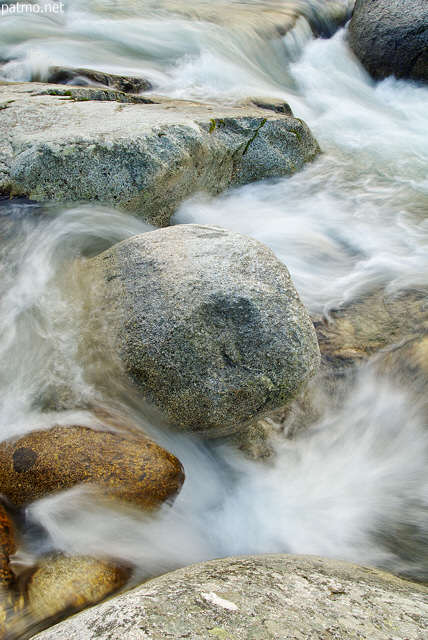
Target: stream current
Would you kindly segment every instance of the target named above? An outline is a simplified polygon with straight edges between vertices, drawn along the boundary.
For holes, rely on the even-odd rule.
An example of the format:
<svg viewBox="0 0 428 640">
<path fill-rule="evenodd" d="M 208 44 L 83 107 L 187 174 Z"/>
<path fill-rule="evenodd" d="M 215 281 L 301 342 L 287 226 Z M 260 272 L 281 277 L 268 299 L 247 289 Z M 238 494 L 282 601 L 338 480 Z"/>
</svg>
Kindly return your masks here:
<svg viewBox="0 0 428 640">
<path fill-rule="evenodd" d="M 50 534 L 37 542 L 38 550 L 61 549 L 68 553 L 111 555 L 134 563 L 143 578 L 203 560 L 237 554 L 285 552 L 326 556 L 385 568 L 428 581 L 428 433 L 425 412 L 408 386 L 382 377 L 369 365 L 362 366 L 352 380 L 340 382 L 346 389 L 339 405 L 325 411 L 313 428 L 292 439 L 278 439 L 274 456 L 266 463 L 251 461 L 225 441 L 195 442 L 186 435 L 170 433 L 153 412 L 109 375 L 107 363 L 90 358 L 97 350 L 82 353 L 84 302 L 64 275 L 71 260 L 83 260 L 128 237 L 151 230 L 147 224 L 120 211 L 92 205 L 65 208 L 5 200 L 0 202 L 0 385 L 0 426 L 3 439 L 51 424 L 53 417 L 40 402 L 41 396 L 59 414 L 53 418 L 69 424 L 93 424 L 94 418 L 84 407 L 96 406 L 122 413 L 180 458 L 186 471 L 186 483 L 172 507 L 166 505 L 154 519 L 93 504 L 77 490 L 37 502 L 29 508 L 29 517 L 42 524 Z M 322 147 L 323 156 L 292 177 L 247 185 L 214 199 L 198 196 L 182 204 L 174 215 L 173 223 L 212 223 L 237 230 L 265 242 L 288 267 L 299 294 L 311 314 L 328 314 L 332 308 L 381 286 L 390 292 L 428 285 L 428 88 L 390 78 L 374 84 L 346 45 L 346 27 L 335 32 L 329 13 L 333 3 L 319 0 L 295 0 L 291 2 L 179 2 L 131 0 L 65 0 L 62 14 L 3 15 L 0 19 L 0 79 L 11 81 L 46 80 L 49 65 L 81 67 L 147 78 L 153 83 L 155 94 L 231 105 L 253 95 L 287 100 L 296 116 L 306 121 Z M 58 388 L 71 390 L 79 405 L 64 412 L 52 396 Z M 277 26 L 299 16 L 285 36 Z M 313 38 L 314 30 L 331 38 Z M 396 544 L 385 543 L 392 531 Z"/>
</svg>

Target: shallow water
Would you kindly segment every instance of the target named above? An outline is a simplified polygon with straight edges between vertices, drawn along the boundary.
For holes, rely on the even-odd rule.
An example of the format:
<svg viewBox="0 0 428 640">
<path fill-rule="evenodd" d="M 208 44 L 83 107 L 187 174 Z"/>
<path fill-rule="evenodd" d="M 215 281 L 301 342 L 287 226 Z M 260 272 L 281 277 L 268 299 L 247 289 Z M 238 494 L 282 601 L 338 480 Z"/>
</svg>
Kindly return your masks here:
<svg viewBox="0 0 428 640">
<path fill-rule="evenodd" d="M 123 414 L 177 455 L 185 466 L 186 482 L 173 507 L 165 506 L 155 520 L 110 510 L 75 491 L 33 504 L 29 516 L 45 525 L 51 537 L 35 543 L 43 550 L 54 547 L 72 553 L 108 554 L 134 563 L 141 578 L 205 559 L 251 552 L 287 552 L 316 554 L 380 566 L 428 581 L 428 561 L 425 550 L 428 533 L 428 454 L 425 410 L 398 380 L 382 378 L 371 362 L 352 379 L 342 381 L 342 401 L 323 414 L 316 425 L 293 440 L 277 439 L 275 456 L 267 463 L 253 462 L 225 442 L 197 443 L 184 435 L 172 434 L 121 382 L 114 379 L 97 346 L 86 352 L 85 304 L 76 285 L 65 276 L 72 261 L 85 259 L 123 239 L 150 229 L 146 224 L 119 211 L 89 205 L 66 209 L 20 204 L 2 207 L 1 224 L 0 379 L 0 423 L 3 439 L 50 424 L 60 416 L 45 409 L 62 410 L 54 395 L 62 390 L 75 409 L 59 414 L 65 423 L 91 424 L 94 419 L 86 410 L 95 405 Z M 291 33 L 281 37 L 276 26 L 287 18 L 273 19 L 256 21 L 261 3 L 219 3 L 208 9 L 203 3 L 119 2 L 66 2 L 64 15 L 3 16 L 0 23 L 2 78 L 19 81 L 45 78 L 50 64 L 77 66 L 145 77 L 154 83 L 154 92 L 175 97 L 233 104 L 245 97 L 262 95 L 288 100 L 296 116 L 308 122 L 325 154 L 296 176 L 234 189 L 216 199 L 196 197 L 182 204 L 174 218 L 175 223 L 212 223 L 239 230 L 268 244 L 288 267 L 298 291 L 310 312 L 317 315 L 380 285 L 391 290 L 428 285 L 428 89 L 412 83 L 390 79 L 374 84 L 348 50 L 343 28 L 330 39 L 312 38 L 310 9 L 322 24 L 328 2 L 295 0 L 301 15 Z M 266 7 L 279 12 L 277 3 L 265 3 Z"/>
</svg>

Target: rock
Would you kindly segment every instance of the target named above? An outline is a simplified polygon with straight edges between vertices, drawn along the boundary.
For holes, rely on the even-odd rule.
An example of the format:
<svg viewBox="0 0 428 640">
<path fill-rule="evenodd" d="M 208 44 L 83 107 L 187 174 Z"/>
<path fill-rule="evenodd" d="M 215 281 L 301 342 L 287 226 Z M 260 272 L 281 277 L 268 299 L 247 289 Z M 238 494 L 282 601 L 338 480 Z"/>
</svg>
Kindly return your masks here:
<svg viewBox="0 0 428 640">
<path fill-rule="evenodd" d="M 151 580 L 140 587 L 82 613 L 36 636 L 34 640 L 106 640 L 119 637 L 123 640 L 159 640 L 163 638 L 198 640 L 217 638 L 227 640 L 327 639 L 354 640 L 425 640 L 428 623 L 428 587 L 406 581 L 381 571 L 343 562 L 307 556 L 275 554 L 232 557 L 193 565 Z"/>
<path fill-rule="evenodd" d="M 428 83 L 428 3 L 424 0 L 356 0 L 354 11 L 349 27 L 348 40 L 353 51 L 370 74 L 376 81 L 392 75 L 399 79 L 407 78 Z"/>
<path fill-rule="evenodd" d="M 42 95 L 61 96 L 65 99 L 82 102 L 93 101 L 111 101 L 130 104 L 159 104 L 156 101 L 141 95 L 136 95 L 106 88 L 94 87 L 69 86 L 54 89 L 48 85 L 48 88 L 41 90 L 38 95 Z"/>
<path fill-rule="evenodd" d="M 320 3 L 304 3 L 294 0 L 281 1 L 273 0 L 266 2 L 254 0 L 250 3 L 240 0 L 236 0 L 232 3 L 225 1 L 218 1 L 214 3 L 207 3 L 198 1 L 184 3 L 173 0 L 162 0 L 156 4 L 165 10 L 186 16 L 190 19 L 213 23 L 234 32 L 247 37 L 251 34 L 269 40 L 287 35 L 298 24 L 299 20 L 306 19 L 307 27 L 315 36 L 331 37 L 340 26 L 344 26 L 350 16 L 352 1 L 332 0 Z"/>
<path fill-rule="evenodd" d="M 374 290 L 329 311 L 328 316 L 313 318 L 321 353 L 321 364 L 320 369 L 304 391 L 293 403 L 270 414 L 264 423 L 258 423 L 256 430 L 237 435 L 233 443 L 253 458 L 263 459 L 276 441 L 278 434 L 289 439 L 317 422 L 327 411 L 334 412 L 349 395 L 349 385 L 359 366 L 366 363 L 368 367 L 377 369 L 377 376 L 390 379 L 398 387 L 405 387 L 422 408 L 425 404 L 428 416 L 428 364 L 428 291 L 424 288 L 416 288 L 387 294 L 383 289 Z M 260 439 L 264 428 L 264 443 L 262 448 Z"/>
<path fill-rule="evenodd" d="M 389 294 L 380 288 L 329 311 L 329 318 L 316 318 L 314 321 L 323 361 L 339 369 L 367 359 L 379 350 L 397 343 L 405 338 L 425 333 L 428 329 L 428 290 L 420 287 Z"/>
<path fill-rule="evenodd" d="M 130 575 L 130 571 L 126 568 L 86 556 L 78 556 L 66 557 L 61 554 L 54 554 L 42 560 L 29 580 L 26 589 L 26 606 L 21 615 L 8 624 L 8 640 L 25 640 L 31 637 L 36 633 L 69 616 L 88 607 L 98 603 L 124 586 Z"/>
<path fill-rule="evenodd" d="M 9 632 L 12 625 L 22 619 L 24 606 L 24 596 L 22 592 L 22 586 L 11 567 L 11 560 L 16 552 L 18 535 L 15 520 L 11 513 L 13 508 L 4 496 L 0 496 L 0 639 L 9 640 Z"/>
<path fill-rule="evenodd" d="M 141 78 L 117 76 L 117 75 L 86 69 L 76 69 L 64 67 L 50 67 L 47 79 L 47 83 L 58 84 L 68 84 L 81 86 L 85 86 L 92 83 L 109 87 L 124 93 L 135 94 L 152 89 L 152 85 L 146 80 Z"/>
<path fill-rule="evenodd" d="M 84 275 L 92 289 L 86 294 L 111 328 L 110 342 L 119 353 L 125 369 L 144 397 L 156 406 L 173 426 L 209 437 L 230 434 L 290 401 L 302 391 L 318 368 L 319 351 L 313 326 L 294 288 L 287 269 L 265 245 L 237 232 L 211 225 L 179 225 L 135 236 L 115 246 L 84 264 Z"/>
<path fill-rule="evenodd" d="M 79 426 L 55 426 L 47 430 L 31 432 L 21 438 L 0 443 L 0 491 L 16 505 L 21 506 L 48 495 L 63 491 L 81 483 L 95 485 L 107 496 L 130 502 L 145 509 L 150 509 L 176 494 L 182 486 L 184 475 L 180 462 L 171 454 L 143 435 L 99 431 Z"/>
<path fill-rule="evenodd" d="M 119 92 L 112 100 L 112 90 L 86 87 L 59 89 L 57 85 L 30 83 L 0 84 L 0 194 L 27 195 L 37 201 L 95 201 L 127 210 L 158 226 L 168 225 L 172 213 L 183 200 L 198 192 L 216 195 L 228 188 L 256 180 L 293 174 L 320 154 L 319 146 L 305 123 L 286 114 L 252 106 L 222 107 L 150 96 L 151 103 L 127 104 L 132 96 Z M 140 102 L 150 100 L 142 96 L 133 96 Z"/>
<path fill-rule="evenodd" d="M 6 508 L 0 504 L 0 586 L 9 586 L 14 579 L 14 576 L 9 566 L 10 556 L 16 553 L 16 540 L 15 527 L 12 519 Z"/>
</svg>

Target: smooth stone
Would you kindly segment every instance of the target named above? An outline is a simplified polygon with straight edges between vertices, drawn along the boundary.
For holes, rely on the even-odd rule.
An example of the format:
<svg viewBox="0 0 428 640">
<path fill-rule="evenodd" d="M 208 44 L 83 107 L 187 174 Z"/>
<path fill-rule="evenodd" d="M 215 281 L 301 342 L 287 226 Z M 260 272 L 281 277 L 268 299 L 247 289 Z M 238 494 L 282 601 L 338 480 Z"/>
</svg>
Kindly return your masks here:
<svg viewBox="0 0 428 640">
<path fill-rule="evenodd" d="M 61 554 L 55 554 L 41 560 L 38 566 L 26 585 L 25 606 L 20 615 L 9 622 L 7 640 L 24 640 L 79 611 L 96 604 L 123 588 L 130 576 L 130 569 L 86 556 L 65 556 Z"/>
<path fill-rule="evenodd" d="M 319 351 L 313 325 L 293 285 L 286 266 L 262 243 L 234 231 L 211 225 L 178 225 L 129 238 L 86 262 L 83 269 L 89 287 L 88 298 L 111 331 L 109 343 L 120 355 L 124 368 L 142 395 L 159 409 L 172 426 L 208 437 L 227 436 L 291 401 L 305 388 L 319 366 Z"/>
<path fill-rule="evenodd" d="M 55 426 L 47 430 L 31 432 L 20 438 L 0 443 L 0 489 L 15 505 L 22 506 L 40 498 L 66 490 L 83 483 L 95 486 L 109 497 L 126 501 L 145 509 L 150 509 L 171 498 L 179 491 L 184 480 L 184 472 L 177 458 L 142 434 L 101 431 L 79 426 Z"/>
<path fill-rule="evenodd" d="M 385 572 L 344 562 L 308 556 L 273 554 L 225 558 L 193 565 L 151 580 L 140 587 L 86 611 L 36 636 L 34 640 L 148 640 L 174 639 L 209 640 L 216 638 L 226 640 L 305 640 L 309 639 L 377 640 L 425 640 L 428 626 L 428 587 L 403 580 Z"/>
<path fill-rule="evenodd" d="M 152 95 L 148 98 L 118 92 L 108 89 L 89 87 L 66 87 L 37 83 L 0 83 L 0 194 L 28 196 L 37 201 L 76 202 L 89 201 L 120 207 L 157 226 L 167 226 L 173 212 L 182 201 L 197 193 L 217 195 L 228 188 L 263 179 L 289 175 L 301 169 L 320 154 L 319 145 L 305 123 L 287 114 L 253 106 L 226 107 L 175 100 Z"/>
<path fill-rule="evenodd" d="M 355 7 L 348 31 L 348 41 L 351 48 L 366 69 L 376 81 L 392 75 L 399 79 L 407 78 L 428 83 L 428 4 L 426 0 L 356 0 Z"/>
</svg>

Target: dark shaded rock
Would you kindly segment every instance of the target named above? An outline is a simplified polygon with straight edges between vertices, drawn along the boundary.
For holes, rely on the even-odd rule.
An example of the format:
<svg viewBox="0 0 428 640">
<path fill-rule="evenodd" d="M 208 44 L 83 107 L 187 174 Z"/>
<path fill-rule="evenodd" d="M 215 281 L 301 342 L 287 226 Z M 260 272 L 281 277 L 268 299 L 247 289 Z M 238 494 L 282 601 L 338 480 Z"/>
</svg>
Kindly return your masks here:
<svg viewBox="0 0 428 640">
<path fill-rule="evenodd" d="M 428 83 L 428 4 L 426 0 L 356 0 L 354 11 L 349 27 L 348 40 L 352 49 L 363 65 L 374 79 L 379 80 L 392 75 L 399 79 L 407 78 Z"/>
<path fill-rule="evenodd" d="M 141 78 L 118 76 L 113 74 L 85 69 L 77 69 L 62 67 L 51 67 L 46 82 L 54 84 L 67 84 L 84 86 L 91 83 L 107 86 L 122 92 L 131 94 L 135 94 L 152 89 L 151 83 L 146 80 Z"/>
<path fill-rule="evenodd" d="M 307 639 L 374 640 L 425 640 L 428 623 L 428 587 L 406 581 L 381 571 L 344 562 L 307 556 L 273 554 L 226 558 L 193 565 L 151 580 L 140 587 L 80 614 L 38 635 L 36 640 L 153 640 L 187 638 L 191 640 L 207 640 L 215 638 L 227 640 L 303 640 Z"/>
<path fill-rule="evenodd" d="M 118 244 L 85 264 L 87 282 L 95 288 L 88 294 L 110 323 L 112 332 L 111 343 L 120 354 L 125 369 L 145 397 L 156 406 L 175 427 L 212 437 L 232 433 L 291 400 L 303 390 L 318 368 L 319 352 L 313 326 L 295 290 L 286 267 L 269 248 L 254 239 L 224 228 L 208 225 L 180 225 L 135 236 Z"/>
<path fill-rule="evenodd" d="M 82 483 L 98 486 L 101 491 L 111 497 L 126 501 L 143 508 L 150 509 L 176 494 L 180 489 L 184 479 L 182 467 L 175 457 L 143 435 L 97 431 L 86 427 L 74 426 L 68 427 L 56 426 L 50 429 L 32 432 L 16 440 L 0 443 L 0 489 L 14 504 L 21 506 L 48 495 L 60 492 Z"/>
</svg>

